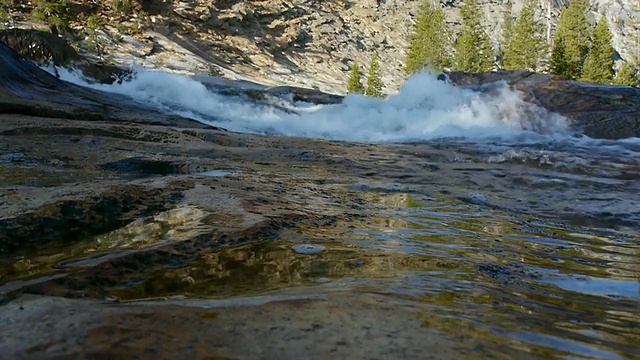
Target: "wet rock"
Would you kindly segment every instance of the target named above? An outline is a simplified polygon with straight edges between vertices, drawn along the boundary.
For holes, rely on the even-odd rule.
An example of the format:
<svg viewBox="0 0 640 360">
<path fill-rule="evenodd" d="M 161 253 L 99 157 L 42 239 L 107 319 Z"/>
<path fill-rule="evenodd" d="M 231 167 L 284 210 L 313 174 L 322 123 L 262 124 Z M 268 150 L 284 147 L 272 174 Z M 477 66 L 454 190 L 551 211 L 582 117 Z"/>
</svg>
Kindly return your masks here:
<svg viewBox="0 0 640 360">
<path fill-rule="evenodd" d="M 341 103 L 344 97 L 343 96 L 325 93 L 321 91 L 313 89 L 308 89 L 299 87 L 287 86 L 280 86 L 276 87 L 273 87 L 266 90 L 268 94 L 280 96 L 291 96 L 293 101 L 308 102 L 316 104 L 321 104 L 325 105 L 330 104 L 337 104 Z"/>
<path fill-rule="evenodd" d="M 369 183 L 358 182 L 351 185 L 354 190 L 363 191 L 369 191 L 390 192 L 400 192 L 406 190 L 406 186 L 398 183 L 371 184 Z"/>
<path fill-rule="evenodd" d="M 145 175 L 165 175 L 169 174 L 180 173 L 180 165 L 166 160 L 158 160 L 139 158 L 130 158 L 119 160 L 101 165 L 102 169 L 113 171 Z"/>
<path fill-rule="evenodd" d="M 100 83 L 111 84 L 129 75 L 130 71 L 115 66 L 102 63 L 95 63 L 90 61 L 77 53 L 75 49 L 68 44 L 64 39 L 51 33 L 32 29 L 9 29 L 0 31 L 0 41 L 2 41 L 23 56 L 36 62 L 69 68 L 79 68 L 86 77 Z"/>
<path fill-rule="evenodd" d="M 104 120 L 108 118 L 141 123 L 177 126 L 188 128 L 212 128 L 204 124 L 177 116 L 163 114 L 157 110 L 121 96 L 78 86 L 61 80 L 41 69 L 23 57 L 4 43 L 0 42 L 0 114 L 16 114 L 56 118 L 87 120 Z"/>
<path fill-rule="evenodd" d="M 472 193 L 467 196 L 463 196 L 459 197 L 459 201 L 460 200 L 467 203 L 484 206 L 489 206 L 490 204 L 488 196 L 483 193 L 475 192 L 473 193 Z"/>
<path fill-rule="evenodd" d="M 47 204 L 35 210 L 12 217 L 0 219 L 0 253 L 7 253 L 32 243 L 38 243 L 56 240 L 70 241 L 112 230 L 122 226 L 133 219 L 137 215 L 151 213 L 165 209 L 177 201 L 178 197 L 159 189 L 147 189 L 135 187 L 119 187 L 90 198 L 64 200 Z"/>
<path fill-rule="evenodd" d="M 64 39 L 49 32 L 27 29 L 9 29 L 0 31 L 0 40 L 22 55 L 37 62 L 50 63 L 60 66 L 66 66 L 83 59 Z"/>
<path fill-rule="evenodd" d="M 119 67 L 112 65 L 101 63 L 84 62 L 73 64 L 80 68 L 84 76 L 95 81 L 95 82 L 103 84 L 112 84 L 117 82 L 120 83 L 132 75 L 131 71 L 127 69 L 123 69 Z"/>
<path fill-rule="evenodd" d="M 522 93 L 525 100 L 540 106 L 548 110 L 565 116 L 571 123 L 572 127 L 590 137 L 608 139 L 616 139 L 634 137 L 640 137 L 640 89 L 632 87 L 594 84 L 571 81 L 550 74 L 540 74 L 524 71 L 503 71 L 484 73 L 447 72 L 443 77 L 452 84 L 469 88 L 480 91 L 487 91 L 494 83 L 503 82 Z"/>
</svg>

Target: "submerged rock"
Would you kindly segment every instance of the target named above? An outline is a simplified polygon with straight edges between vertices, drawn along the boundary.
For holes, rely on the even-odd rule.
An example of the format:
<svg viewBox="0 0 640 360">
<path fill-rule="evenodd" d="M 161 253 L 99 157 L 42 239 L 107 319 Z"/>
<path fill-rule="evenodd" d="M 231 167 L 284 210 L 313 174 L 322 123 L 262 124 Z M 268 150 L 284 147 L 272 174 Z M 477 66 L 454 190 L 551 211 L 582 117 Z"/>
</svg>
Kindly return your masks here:
<svg viewBox="0 0 640 360">
<path fill-rule="evenodd" d="M 500 82 L 505 82 L 512 88 L 519 91 L 523 94 L 524 100 L 541 106 L 550 111 L 561 114 L 569 120 L 572 127 L 593 138 L 616 139 L 635 137 L 640 137 L 640 89 L 627 86 L 617 86 L 586 83 L 568 80 L 553 75 L 536 73 L 524 71 L 502 71 L 482 73 L 449 72 L 440 78 L 456 86 L 461 86 L 481 91 L 486 89 L 488 85 Z"/>
</svg>

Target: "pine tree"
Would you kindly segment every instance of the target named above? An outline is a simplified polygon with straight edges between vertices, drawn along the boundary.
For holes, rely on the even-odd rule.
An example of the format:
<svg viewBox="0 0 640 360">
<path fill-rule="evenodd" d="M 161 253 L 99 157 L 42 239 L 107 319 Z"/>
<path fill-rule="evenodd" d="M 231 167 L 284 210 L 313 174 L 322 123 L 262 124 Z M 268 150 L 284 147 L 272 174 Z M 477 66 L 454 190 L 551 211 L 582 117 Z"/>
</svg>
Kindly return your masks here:
<svg viewBox="0 0 640 360">
<path fill-rule="evenodd" d="M 504 61 L 505 49 L 513 34 L 513 30 L 514 22 L 512 12 L 512 4 L 511 0 L 508 0 L 503 13 L 503 22 L 500 42 L 501 46 L 500 53 L 498 54 L 502 57 L 501 64 Z"/>
<path fill-rule="evenodd" d="M 357 61 L 355 61 L 351 70 L 350 75 L 348 82 L 348 86 L 347 90 L 349 94 L 364 94 L 364 86 L 362 85 L 359 66 Z"/>
<path fill-rule="evenodd" d="M 446 30 L 443 13 L 439 6 L 435 7 L 431 6 L 429 2 L 423 0 L 419 8 L 413 30 L 409 37 L 409 45 L 407 51 L 407 57 L 405 71 L 407 75 L 426 69 L 437 72 L 442 70 L 446 65 L 447 62 L 446 53 L 448 45 L 448 33 Z"/>
<path fill-rule="evenodd" d="M 548 49 L 546 44 L 543 25 L 534 19 L 536 2 L 529 0 L 525 4 L 518 17 L 513 28 L 511 37 L 506 43 L 504 52 L 503 65 L 505 69 L 512 70 L 522 70 L 529 69 L 533 71 L 538 70 L 541 61 Z"/>
<path fill-rule="evenodd" d="M 628 62 L 624 62 L 621 68 L 616 75 L 614 80 L 614 84 L 619 85 L 638 86 L 637 75 L 636 70 L 634 65 Z"/>
<path fill-rule="evenodd" d="M 612 57 L 615 51 L 611 44 L 612 36 L 605 16 L 603 16 L 598 23 L 594 31 L 592 43 L 584 63 L 582 73 L 581 80 L 591 82 L 609 84 L 613 81 L 613 77 L 614 73 L 613 68 L 614 62 Z"/>
<path fill-rule="evenodd" d="M 583 63 L 588 52 L 589 44 L 589 30 L 586 18 L 586 12 L 588 5 L 587 0 L 572 0 L 568 8 L 563 9 L 560 15 L 556 31 L 554 35 L 554 45 L 562 42 L 564 56 L 564 60 L 561 62 L 566 64 L 566 77 L 573 79 L 577 79 L 581 77 Z M 555 74 L 560 74 L 553 71 L 553 66 L 551 71 Z"/>
<path fill-rule="evenodd" d="M 383 98 L 384 96 L 382 92 L 383 84 L 381 78 L 381 73 L 378 62 L 377 57 L 377 53 L 374 52 L 372 55 L 370 64 L 368 77 L 367 82 L 367 88 L 365 94 L 368 96 Z"/>
<path fill-rule="evenodd" d="M 561 37 L 555 40 L 551 55 L 550 64 L 550 71 L 552 74 L 559 75 L 566 78 L 569 78 L 569 73 L 565 50 L 564 40 Z"/>
<path fill-rule="evenodd" d="M 0 29 L 6 29 L 8 26 L 12 21 L 11 9 L 13 6 L 13 0 L 0 0 Z"/>
<path fill-rule="evenodd" d="M 6 25 L 5 25 L 9 20 L 9 13 L 5 10 L 4 5 L 5 4 L 0 3 L 0 29 L 4 29 Z"/>
<path fill-rule="evenodd" d="M 627 18 L 626 22 L 631 29 L 633 29 L 626 38 L 628 42 L 628 47 L 630 50 L 625 63 L 621 71 L 621 73 L 627 63 L 630 69 L 626 70 L 632 75 L 628 75 L 634 77 L 633 85 L 637 86 L 640 85 L 640 18 L 636 17 L 637 18 Z M 640 2 L 630 2 L 629 7 L 630 12 L 640 13 Z M 627 82 L 627 84 L 631 84 L 631 82 Z"/>
<path fill-rule="evenodd" d="M 481 24 L 482 10 L 478 5 L 477 0 L 466 0 L 464 4 L 461 8 L 461 13 L 463 24 L 463 28 L 461 33 L 456 42 L 453 62 L 455 70 L 473 72 L 482 72 L 490 70 L 493 65 L 494 56 L 490 41 Z"/>
<path fill-rule="evenodd" d="M 53 34 L 58 35 L 60 31 L 67 31 L 69 28 L 69 22 L 71 18 L 68 12 L 67 1 L 65 0 L 35 0 L 34 4 L 35 6 L 32 11 L 32 15 L 35 19 L 44 21 L 48 23 L 51 31 Z"/>
<path fill-rule="evenodd" d="M 120 12 L 124 14 L 130 14 L 133 10 L 133 5 L 131 0 L 112 0 L 112 6 L 115 10 Z"/>
</svg>

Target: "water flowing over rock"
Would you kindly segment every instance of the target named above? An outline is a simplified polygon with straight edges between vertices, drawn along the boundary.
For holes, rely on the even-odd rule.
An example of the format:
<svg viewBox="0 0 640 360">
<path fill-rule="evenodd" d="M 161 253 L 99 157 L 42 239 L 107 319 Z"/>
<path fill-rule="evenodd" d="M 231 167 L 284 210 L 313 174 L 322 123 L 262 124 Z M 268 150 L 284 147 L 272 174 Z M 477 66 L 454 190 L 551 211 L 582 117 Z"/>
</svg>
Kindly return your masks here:
<svg viewBox="0 0 640 360">
<path fill-rule="evenodd" d="M 523 71 L 506 71 L 502 72 L 479 73 L 451 72 L 444 74 L 441 78 L 455 85 L 470 88 L 481 91 L 489 84 L 500 82 L 505 82 L 512 88 L 522 93 L 525 100 L 541 106 L 550 111 L 558 113 L 571 120 L 572 127 L 591 137 L 606 139 L 616 139 L 634 137 L 640 137 L 640 89 L 626 86 L 617 86 L 585 83 L 567 80 L 547 74 L 539 74 Z"/>
<path fill-rule="evenodd" d="M 135 101 L 106 93 L 85 88 L 63 81 L 48 73 L 20 55 L 5 44 L 0 41 L 0 113 L 17 114 L 64 118 L 68 119 L 101 120 L 108 118 L 114 118 L 126 121 L 154 123 L 178 126 L 188 123 L 195 127 L 207 127 L 203 125 L 173 116 L 168 116 Z"/>
</svg>

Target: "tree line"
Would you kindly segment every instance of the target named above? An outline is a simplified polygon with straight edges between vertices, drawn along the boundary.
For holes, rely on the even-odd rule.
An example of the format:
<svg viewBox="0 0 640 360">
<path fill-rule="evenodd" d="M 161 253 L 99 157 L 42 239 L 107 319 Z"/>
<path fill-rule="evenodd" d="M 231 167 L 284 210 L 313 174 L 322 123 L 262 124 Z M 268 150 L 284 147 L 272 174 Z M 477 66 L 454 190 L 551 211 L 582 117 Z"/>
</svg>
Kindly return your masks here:
<svg viewBox="0 0 640 360">
<path fill-rule="evenodd" d="M 569 6 L 562 9 L 550 46 L 545 35 L 545 26 L 535 18 L 537 0 L 527 0 L 517 16 L 513 14 L 511 0 L 506 4 L 499 51 L 494 51 L 488 35 L 482 25 L 483 13 L 476 0 L 466 0 L 460 10 L 462 21 L 461 32 L 454 41 L 446 25 L 444 15 L 440 6 L 435 6 L 425 0 L 419 7 L 413 28 L 408 40 L 406 64 L 404 69 L 407 76 L 419 71 L 440 72 L 446 68 L 453 70 L 471 72 L 483 72 L 497 69 L 547 72 L 574 80 L 596 83 L 638 86 L 640 71 L 640 21 L 629 19 L 630 25 L 635 31 L 635 35 L 627 38 L 634 53 L 626 58 L 618 72 L 614 70 L 612 38 L 606 17 L 602 16 L 594 28 L 587 22 L 588 0 L 572 0 Z M 349 83 L 349 92 L 364 92 L 352 86 L 352 80 L 358 70 L 353 67 Z M 640 11 L 640 5 L 633 5 L 635 11 Z"/>
<path fill-rule="evenodd" d="M 373 52 L 370 63 L 366 89 L 362 83 L 359 66 L 357 60 L 354 64 L 351 70 L 347 88 L 348 94 L 364 94 L 368 96 L 381 98 L 385 96 L 382 91 L 384 85 L 381 78 L 381 73 L 377 57 L 377 53 Z"/>
</svg>

